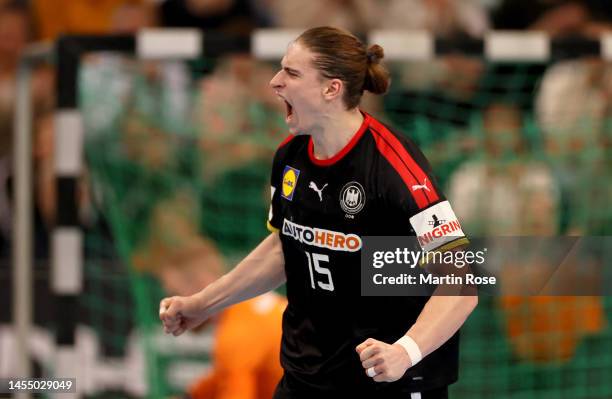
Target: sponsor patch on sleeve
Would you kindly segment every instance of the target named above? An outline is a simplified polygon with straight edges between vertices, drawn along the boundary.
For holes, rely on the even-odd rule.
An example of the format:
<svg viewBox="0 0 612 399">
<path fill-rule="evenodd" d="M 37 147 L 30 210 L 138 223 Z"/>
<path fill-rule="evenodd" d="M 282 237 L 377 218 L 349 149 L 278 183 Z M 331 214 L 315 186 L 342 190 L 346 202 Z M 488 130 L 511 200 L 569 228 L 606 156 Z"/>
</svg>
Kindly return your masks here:
<svg viewBox="0 0 612 399">
<path fill-rule="evenodd" d="M 287 165 L 283 172 L 282 183 L 281 196 L 287 200 L 292 201 L 297 184 L 300 173 L 300 170 L 294 168 Z"/>
<path fill-rule="evenodd" d="M 425 251 L 432 251 L 440 248 L 465 236 L 458 220 L 448 201 L 443 201 L 420 212 L 410 218 L 410 223 L 416 234 L 420 247 Z"/>
</svg>

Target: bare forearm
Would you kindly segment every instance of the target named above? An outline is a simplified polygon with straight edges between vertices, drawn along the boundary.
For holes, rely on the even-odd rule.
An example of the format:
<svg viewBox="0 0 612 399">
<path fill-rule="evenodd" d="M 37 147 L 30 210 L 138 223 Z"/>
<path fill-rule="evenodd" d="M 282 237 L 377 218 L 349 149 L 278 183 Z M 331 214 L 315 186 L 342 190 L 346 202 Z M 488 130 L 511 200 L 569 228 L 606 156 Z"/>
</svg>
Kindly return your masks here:
<svg viewBox="0 0 612 399">
<path fill-rule="evenodd" d="M 232 270 L 196 294 L 201 307 L 211 314 L 215 313 L 231 305 L 254 297 L 278 287 L 286 280 L 284 269 L 284 258 L 280 241 L 278 234 L 272 233 L 265 239 L 246 257 Z"/>
<path fill-rule="evenodd" d="M 431 353 L 443 344 L 454 335 L 457 330 L 461 327 L 469 315 L 474 309 L 478 302 L 478 296 L 439 296 L 433 295 L 426 304 L 414 325 L 409 329 L 407 333 L 418 345 L 423 357 Z"/>
</svg>

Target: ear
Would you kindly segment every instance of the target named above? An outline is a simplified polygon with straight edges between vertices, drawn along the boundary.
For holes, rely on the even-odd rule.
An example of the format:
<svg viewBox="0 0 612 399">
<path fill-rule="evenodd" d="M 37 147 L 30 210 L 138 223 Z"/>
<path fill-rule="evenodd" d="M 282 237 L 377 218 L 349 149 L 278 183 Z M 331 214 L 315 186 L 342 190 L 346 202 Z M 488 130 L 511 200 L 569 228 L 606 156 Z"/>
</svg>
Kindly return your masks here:
<svg viewBox="0 0 612 399">
<path fill-rule="evenodd" d="M 323 93 L 324 98 L 329 101 L 333 100 L 340 97 L 341 95 L 344 84 L 340 79 L 331 79 L 328 83 L 324 88 Z"/>
</svg>

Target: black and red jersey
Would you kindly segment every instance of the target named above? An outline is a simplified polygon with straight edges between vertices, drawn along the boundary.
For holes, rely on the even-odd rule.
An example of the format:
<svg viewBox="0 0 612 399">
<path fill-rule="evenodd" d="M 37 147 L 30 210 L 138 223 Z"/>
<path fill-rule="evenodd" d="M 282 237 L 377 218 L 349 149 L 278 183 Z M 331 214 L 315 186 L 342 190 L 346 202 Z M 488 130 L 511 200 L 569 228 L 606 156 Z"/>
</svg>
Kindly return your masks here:
<svg viewBox="0 0 612 399">
<path fill-rule="evenodd" d="M 432 220 L 457 220 L 431 173 L 429 163 L 414 143 L 365 113 L 363 124 L 345 148 L 332 158 L 323 161 L 315 158 L 311 136 L 290 136 L 278 149 L 274 158 L 271 180 L 272 196 L 268 227 L 280 235 L 285 261 L 288 303 L 283 319 L 282 361 L 288 386 L 301 393 L 340 394 L 356 390 L 362 393 L 373 393 L 378 397 L 425 390 L 448 385 L 457 379 L 458 365 L 458 334 L 407 372 L 401 380 L 391 383 L 377 383 L 365 375 L 355 347 L 369 337 L 391 343 L 402 337 L 416 320 L 428 298 L 424 297 L 362 297 L 360 289 L 360 262 L 361 236 L 418 236 L 425 250 L 454 247 L 466 241 L 461 230 L 453 229 L 453 234 L 445 234 Z"/>
</svg>

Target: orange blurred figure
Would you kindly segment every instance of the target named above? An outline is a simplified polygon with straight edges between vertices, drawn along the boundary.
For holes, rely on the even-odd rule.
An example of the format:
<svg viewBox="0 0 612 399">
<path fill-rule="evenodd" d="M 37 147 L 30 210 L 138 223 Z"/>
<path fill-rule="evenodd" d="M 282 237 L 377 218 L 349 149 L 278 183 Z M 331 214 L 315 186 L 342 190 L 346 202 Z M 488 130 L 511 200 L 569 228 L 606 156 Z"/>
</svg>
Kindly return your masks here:
<svg viewBox="0 0 612 399">
<path fill-rule="evenodd" d="M 38 31 L 40 40 L 52 40 L 61 34 L 101 34 L 110 32 L 116 10 L 125 4 L 143 4 L 144 0 L 33 0 L 31 6 Z"/>
<path fill-rule="evenodd" d="M 283 374 L 280 362 L 281 329 L 282 315 L 286 306 L 286 300 L 278 294 L 270 292 L 244 302 L 231 306 L 203 324 L 214 326 L 214 340 L 211 372 L 202 376 L 189 387 L 187 393 L 191 399 L 224 399 L 235 398 L 248 399 L 271 398 Z M 223 257 L 213 243 L 198 233 L 197 203 L 193 195 L 183 190 L 171 198 L 161 201 L 154 210 L 150 221 L 148 238 L 132 257 L 136 269 L 149 271 L 158 277 L 164 288 L 169 294 L 182 296 L 194 294 L 220 277 L 225 269 Z"/>
</svg>

